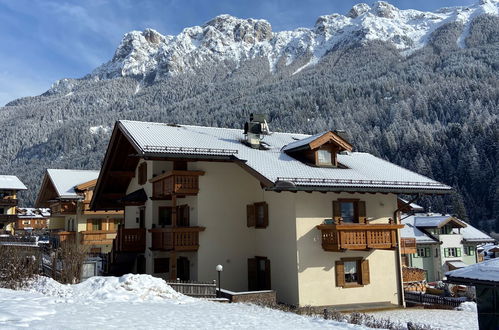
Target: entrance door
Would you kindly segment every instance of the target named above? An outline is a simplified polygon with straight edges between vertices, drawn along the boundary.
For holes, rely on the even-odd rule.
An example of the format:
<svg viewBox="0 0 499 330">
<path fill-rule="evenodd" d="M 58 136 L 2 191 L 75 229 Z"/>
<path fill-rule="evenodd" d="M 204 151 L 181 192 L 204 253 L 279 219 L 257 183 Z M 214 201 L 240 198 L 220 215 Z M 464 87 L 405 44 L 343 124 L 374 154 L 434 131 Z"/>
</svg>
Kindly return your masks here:
<svg viewBox="0 0 499 330">
<path fill-rule="evenodd" d="M 190 279 L 190 263 L 188 258 L 184 257 L 179 257 L 177 260 L 177 278 L 178 278 L 183 281 L 189 281 Z"/>
<path fill-rule="evenodd" d="M 140 208 L 139 211 L 139 228 L 145 228 L 145 208 Z"/>
<path fill-rule="evenodd" d="M 270 260 L 265 257 L 257 257 L 248 259 L 248 287 L 249 291 L 270 290 L 271 288 L 271 281 Z"/>
</svg>

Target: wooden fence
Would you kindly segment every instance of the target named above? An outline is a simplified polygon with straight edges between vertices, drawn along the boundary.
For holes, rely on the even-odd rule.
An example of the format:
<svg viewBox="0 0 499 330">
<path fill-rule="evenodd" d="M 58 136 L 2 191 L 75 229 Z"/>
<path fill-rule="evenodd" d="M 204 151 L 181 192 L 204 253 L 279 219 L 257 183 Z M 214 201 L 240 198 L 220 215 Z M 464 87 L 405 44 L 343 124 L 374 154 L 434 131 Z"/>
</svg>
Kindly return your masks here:
<svg viewBox="0 0 499 330">
<path fill-rule="evenodd" d="M 216 293 L 217 289 L 216 285 L 216 281 L 211 282 L 213 283 L 208 283 L 188 281 L 167 281 L 167 284 L 171 286 L 174 290 L 185 295 L 198 298 L 216 298 Z"/>
<path fill-rule="evenodd" d="M 438 305 L 445 306 L 458 307 L 462 302 L 468 301 L 466 297 L 455 298 L 451 297 L 443 297 L 429 294 L 410 292 L 405 291 L 404 294 L 405 299 L 407 302 L 416 303 L 424 305 Z"/>
</svg>

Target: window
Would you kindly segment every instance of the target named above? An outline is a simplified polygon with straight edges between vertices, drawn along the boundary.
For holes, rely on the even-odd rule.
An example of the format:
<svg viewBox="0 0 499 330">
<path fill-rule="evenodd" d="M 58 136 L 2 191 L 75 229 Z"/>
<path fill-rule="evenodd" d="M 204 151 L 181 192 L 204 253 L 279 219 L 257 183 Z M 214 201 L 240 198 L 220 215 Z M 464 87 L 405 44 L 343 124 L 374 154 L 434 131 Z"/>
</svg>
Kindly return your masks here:
<svg viewBox="0 0 499 330">
<path fill-rule="evenodd" d="M 473 246 L 464 246 L 464 254 L 470 256 L 474 256 L 475 254 L 475 247 Z"/>
<path fill-rule="evenodd" d="M 326 149 L 321 149 L 317 150 L 317 164 L 315 165 L 332 165 L 332 158 L 331 151 Z"/>
<path fill-rule="evenodd" d="M 335 262 L 336 286 L 346 288 L 351 287 L 355 287 L 367 285 L 370 283 L 369 263 L 367 259 L 357 258 L 342 258 L 341 260 Z"/>
<path fill-rule="evenodd" d="M 417 253 L 414 254 L 414 257 L 421 257 L 425 258 L 427 257 L 431 257 L 431 251 L 429 247 L 420 247 L 422 248 L 417 248 Z"/>
<path fill-rule="evenodd" d="M 171 226 L 172 224 L 172 207 L 159 207 L 158 210 L 158 224 L 161 226 Z"/>
<path fill-rule="evenodd" d="M 168 273 L 169 271 L 169 265 L 170 261 L 169 258 L 155 258 L 154 261 L 154 273 Z"/>
<path fill-rule="evenodd" d="M 139 166 L 138 171 L 138 183 L 139 185 L 143 185 L 146 183 L 147 179 L 147 164 L 146 162 L 142 162 Z"/>
<path fill-rule="evenodd" d="M 439 248 L 435 248 L 435 258 L 439 257 L 438 256 Z"/>
<path fill-rule="evenodd" d="M 461 257 L 461 248 L 445 248 L 444 251 L 444 255 L 446 258 L 449 257 Z"/>
<path fill-rule="evenodd" d="M 30 220 L 23 220 L 23 225 L 30 225 Z"/>
<path fill-rule="evenodd" d="M 100 219 L 93 219 L 92 222 L 92 230 L 95 231 L 102 230 L 101 221 Z"/>
<path fill-rule="evenodd" d="M 366 206 L 365 202 L 357 199 L 340 199 L 333 202 L 333 218 L 336 223 L 366 223 Z"/>
<path fill-rule="evenodd" d="M 267 228 L 269 222 L 268 215 L 268 204 L 265 202 L 260 202 L 248 205 L 247 206 L 247 227 L 263 228 Z"/>
</svg>

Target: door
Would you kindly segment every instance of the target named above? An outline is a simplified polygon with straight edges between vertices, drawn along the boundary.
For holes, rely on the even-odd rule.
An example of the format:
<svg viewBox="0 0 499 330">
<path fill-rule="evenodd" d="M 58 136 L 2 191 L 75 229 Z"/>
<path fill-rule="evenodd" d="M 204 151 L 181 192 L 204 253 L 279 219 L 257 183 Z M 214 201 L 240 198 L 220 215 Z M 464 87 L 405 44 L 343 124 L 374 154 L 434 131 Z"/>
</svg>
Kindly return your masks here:
<svg viewBox="0 0 499 330">
<path fill-rule="evenodd" d="M 145 228 L 145 208 L 140 208 L 139 211 L 139 228 Z"/>
<path fill-rule="evenodd" d="M 183 281 L 189 281 L 190 279 L 190 263 L 188 258 L 184 257 L 179 257 L 177 260 L 177 278 L 178 278 Z"/>
<path fill-rule="evenodd" d="M 270 260 L 265 257 L 257 257 L 248 259 L 248 291 L 271 290 L 271 279 Z"/>
</svg>

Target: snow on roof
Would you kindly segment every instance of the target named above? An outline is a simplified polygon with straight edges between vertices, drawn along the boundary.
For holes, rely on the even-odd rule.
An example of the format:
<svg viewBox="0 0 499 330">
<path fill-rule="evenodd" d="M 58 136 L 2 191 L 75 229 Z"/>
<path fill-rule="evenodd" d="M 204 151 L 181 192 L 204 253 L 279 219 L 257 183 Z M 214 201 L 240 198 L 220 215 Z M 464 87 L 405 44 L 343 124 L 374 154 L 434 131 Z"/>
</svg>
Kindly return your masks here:
<svg viewBox="0 0 499 330">
<path fill-rule="evenodd" d="M 131 121 L 124 120 L 119 122 L 120 127 L 142 154 L 172 154 L 214 156 L 230 156 L 243 161 L 250 167 L 275 184 L 279 181 L 289 181 L 296 186 L 370 188 L 382 188 L 386 191 L 419 191 L 440 192 L 451 191 L 450 187 L 376 157 L 367 153 L 357 152 L 338 155 L 338 161 L 348 168 L 323 168 L 310 166 L 288 155 L 282 151 L 283 147 L 295 142 L 312 139 L 314 136 L 290 133 L 274 133 L 264 137 L 263 141 L 268 150 L 260 150 L 251 148 L 240 142 L 244 139 L 243 129 L 234 129 L 194 126 Z"/>
<path fill-rule="evenodd" d="M 459 260 L 456 260 L 452 261 L 446 261 L 446 263 L 452 266 L 456 269 L 467 267 L 468 265 L 463 262 L 464 261 Z"/>
<path fill-rule="evenodd" d="M 446 273 L 448 280 L 453 279 L 458 279 L 481 281 L 490 281 L 499 283 L 499 258 L 496 258 L 475 264 L 459 269 L 451 271 Z"/>
<path fill-rule="evenodd" d="M 18 218 L 45 218 L 50 217 L 50 208 L 19 208 L 18 211 Z"/>
<path fill-rule="evenodd" d="M 294 149 L 307 145 L 311 142 L 324 135 L 328 133 L 328 131 L 324 131 L 308 137 L 297 140 L 286 145 L 282 148 L 282 151 L 285 151 Z"/>
<path fill-rule="evenodd" d="M 451 218 L 456 222 L 461 223 L 465 228 L 466 224 L 465 223 L 461 221 L 456 219 L 449 215 L 425 215 L 423 216 L 416 216 L 415 219 L 415 226 L 423 228 L 438 228 L 445 224 L 445 223 L 449 222 L 449 218 Z"/>
<path fill-rule="evenodd" d="M 9 175 L 0 175 L 0 189 L 24 190 L 27 190 L 27 188 L 20 180 L 17 176 Z"/>
<path fill-rule="evenodd" d="M 460 232 L 463 237 L 464 240 L 470 242 L 495 242 L 495 239 L 486 234 L 469 224 L 464 228 L 460 228 Z M 457 233 L 459 232 L 458 228 L 453 228 L 453 233 Z"/>
<path fill-rule="evenodd" d="M 99 171 L 91 170 L 79 170 L 57 169 L 47 169 L 47 173 L 55 188 L 57 192 L 59 198 L 77 198 L 78 196 L 75 191 L 75 186 L 95 179 L 99 176 Z"/>
<path fill-rule="evenodd" d="M 410 207 L 412 211 L 419 212 L 424 212 L 424 207 L 423 207 L 419 205 L 414 203 L 410 203 L 409 206 Z M 400 200 L 407 204 L 410 202 L 406 200 L 399 197 Z"/>
<path fill-rule="evenodd" d="M 414 222 L 415 216 L 410 216 L 402 220 L 402 222 L 405 226 L 401 230 L 401 237 L 408 238 L 415 238 L 417 244 L 429 244 L 438 243 L 438 241 L 428 235 L 416 227 L 414 226 Z"/>
</svg>

